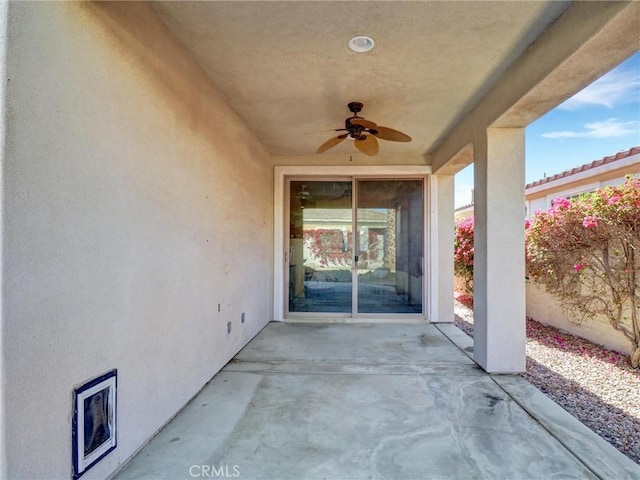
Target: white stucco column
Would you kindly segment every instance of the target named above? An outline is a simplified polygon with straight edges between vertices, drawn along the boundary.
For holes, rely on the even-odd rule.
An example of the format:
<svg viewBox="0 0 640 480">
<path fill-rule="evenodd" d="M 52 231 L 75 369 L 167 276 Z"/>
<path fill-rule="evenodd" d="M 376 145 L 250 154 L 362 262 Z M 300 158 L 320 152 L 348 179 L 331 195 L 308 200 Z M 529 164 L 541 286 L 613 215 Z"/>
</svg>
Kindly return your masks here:
<svg viewBox="0 0 640 480">
<path fill-rule="evenodd" d="M 524 173 L 525 163 L 524 128 L 489 128 L 483 138 L 477 139 L 474 143 L 475 224 L 474 229 L 474 358 L 487 372 L 512 373 L 524 371 L 526 367 L 526 355 L 525 351 L 526 331 L 524 232 Z"/>
<path fill-rule="evenodd" d="M 454 252 L 454 175 L 438 175 L 431 178 L 432 194 L 431 198 L 432 206 L 431 213 L 434 226 L 431 239 L 432 262 L 431 275 L 431 304 L 430 321 L 435 322 L 454 322 L 454 272 L 453 268 Z"/>
</svg>

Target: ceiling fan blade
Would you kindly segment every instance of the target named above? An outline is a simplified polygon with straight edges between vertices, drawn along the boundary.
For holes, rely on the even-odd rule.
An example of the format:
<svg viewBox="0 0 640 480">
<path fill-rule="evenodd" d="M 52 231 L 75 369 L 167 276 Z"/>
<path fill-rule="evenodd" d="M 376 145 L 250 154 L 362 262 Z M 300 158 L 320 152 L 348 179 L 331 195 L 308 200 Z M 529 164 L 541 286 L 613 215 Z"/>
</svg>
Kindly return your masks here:
<svg viewBox="0 0 640 480">
<path fill-rule="evenodd" d="M 317 153 L 321 153 L 337 145 L 343 141 L 347 136 L 349 134 L 343 134 L 336 137 L 331 138 L 324 143 L 318 148 Z"/>
<path fill-rule="evenodd" d="M 351 117 L 353 118 L 349 118 L 349 122 L 353 125 L 356 125 L 361 126 L 365 128 L 372 129 L 376 129 L 377 127 L 376 123 L 365 119 L 360 117 Z"/>
<path fill-rule="evenodd" d="M 363 139 L 356 139 L 354 142 L 357 149 L 366 155 L 373 156 L 377 155 L 379 151 L 379 147 L 377 139 L 371 135 L 365 135 Z"/>
<path fill-rule="evenodd" d="M 413 139 L 411 137 L 399 131 L 390 128 L 379 126 L 374 129 L 378 132 L 372 134 L 377 137 L 384 140 L 399 142 L 409 142 Z"/>
</svg>

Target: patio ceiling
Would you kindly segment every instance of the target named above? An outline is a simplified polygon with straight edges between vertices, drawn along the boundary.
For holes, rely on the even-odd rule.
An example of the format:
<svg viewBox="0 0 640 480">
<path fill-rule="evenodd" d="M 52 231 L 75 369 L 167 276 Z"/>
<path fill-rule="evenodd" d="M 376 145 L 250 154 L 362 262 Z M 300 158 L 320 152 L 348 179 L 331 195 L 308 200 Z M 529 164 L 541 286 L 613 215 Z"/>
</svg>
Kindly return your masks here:
<svg viewBox="0 0 640 480">
<path fill-rule="evenodd" d="M 345 105 L 352 100 L 366 104 L 361 115 L 380 124 L 406 132 L 414 139 L 409 143 L 382 142 L 381 150 L 388 154 L 428 154 L 496 83 L 507 70 L 570 3 L 562 1 L 518 2 L 243 2 L 153 2 L 152 6 L 176 37 L 188 50 L 235 110 L 273 155 L 313 155 L 318 146 L 334 134 L 323 130 L 342 127 L 344 119 L 350 115 Z M 359 55 L 347 49 L 347 41 L 355 35 L 369 35 L 376 41 L 375 49 Z M 335 154 L 356 152 L 352 145 L 346 142 L 330 151 Z"/>
</svg>

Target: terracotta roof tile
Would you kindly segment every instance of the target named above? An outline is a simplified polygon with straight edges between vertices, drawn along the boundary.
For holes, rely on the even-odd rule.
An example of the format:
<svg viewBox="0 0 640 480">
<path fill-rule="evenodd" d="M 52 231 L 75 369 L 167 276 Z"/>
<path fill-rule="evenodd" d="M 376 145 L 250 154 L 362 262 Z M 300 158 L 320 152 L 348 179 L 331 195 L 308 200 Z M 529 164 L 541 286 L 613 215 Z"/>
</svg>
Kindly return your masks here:
<svg viewBox="0 0 640 480">
<path fill-rule="evenodd" d="M 474 206 L 474 202 L 468 204 L 455 208 L 454 212 L 455 211 L 458 211 L 466 209 Z"/>
<path fill-rule="evenodd" d="M 640 154 L 640 146 L 636 146 L 624 151 L 619 152 L 613 155 L 605 157 L 587 164 L 550 176 L 530 183 L 525 186 L 525 189 L 531 188 L 582 172 L 607 164 L 624 159 L 636 154 Z"/>
<path fill-rule="evenodd" d="M 603 158 L 560 173 L 526 184 L 524 189 L 527 189 L 541 185 L 585 171 L 607 164 L 627 158 L 636 154 L 640 154 L 640 146 L 636 146 L 631 148 Z M 463 210 L 474 206 L 473 201 L 472 203 L 455 208 L 455 211 Z"/>
</svg>

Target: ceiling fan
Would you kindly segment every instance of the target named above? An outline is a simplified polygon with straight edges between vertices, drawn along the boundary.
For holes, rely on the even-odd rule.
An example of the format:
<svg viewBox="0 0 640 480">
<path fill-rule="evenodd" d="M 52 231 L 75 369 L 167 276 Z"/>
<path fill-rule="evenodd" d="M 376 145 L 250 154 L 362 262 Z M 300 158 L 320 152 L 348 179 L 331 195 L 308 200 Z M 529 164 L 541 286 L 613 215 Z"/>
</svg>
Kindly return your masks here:
<svg viewBox="0 0 640 480">
<path fill-rule="evenodd" d="M 336 132 L 341 131 L 346 133 L 341 134 L 328 140 L 318 148 L 317 153 L 322 153 L 339 144 L 347 138 L 353 140 L 357 149 L 366 155 L 373 156 L 379 153 L 378 138 L 385 140 L 399 142 L 411 142 L 411 137 L 399 131 L 387 127 L 379 126 L 375 123 L 359 116 L 358 113 L 363 109 L 363 104 L 359 102 L 352 102 L 347 105 L 353 116 L 345 119 L 345 128 L 335 129 Z"/>
</svg>

